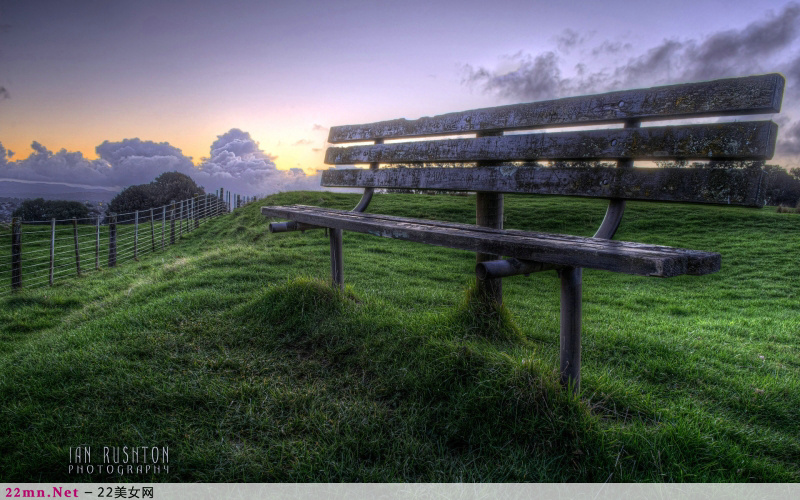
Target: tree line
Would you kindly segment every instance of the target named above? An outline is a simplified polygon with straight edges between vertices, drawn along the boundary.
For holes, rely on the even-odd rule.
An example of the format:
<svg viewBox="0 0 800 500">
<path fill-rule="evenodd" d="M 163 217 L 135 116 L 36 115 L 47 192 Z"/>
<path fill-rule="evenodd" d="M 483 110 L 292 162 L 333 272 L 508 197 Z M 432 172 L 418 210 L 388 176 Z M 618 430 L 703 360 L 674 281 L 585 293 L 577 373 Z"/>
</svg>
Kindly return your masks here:
<svg viewBox="0 0 800 500">
<path fill-rule="evenodd" d="M 127 213 L 167 205 L 175 200 L 182 200 L 191 198 L 196 195 L 205 195 L 204 189 L 196 184 L 189 176 L 176 172 L 165 172 L 150 183 L 130 186 L 126 188 L 114 197 L 107 206 L 107 213 Z M 37 198 L 24 201 L 12 214 L 13 217 L 18 217 L 25 221 L 48 221 L 52 219 L 65 220 L 74 218 L 85 219 L 91 216 L 89 208 L 84 204 L 76 201 L 54 200 L 46 200 L 42 198 Z"/>
</svg>

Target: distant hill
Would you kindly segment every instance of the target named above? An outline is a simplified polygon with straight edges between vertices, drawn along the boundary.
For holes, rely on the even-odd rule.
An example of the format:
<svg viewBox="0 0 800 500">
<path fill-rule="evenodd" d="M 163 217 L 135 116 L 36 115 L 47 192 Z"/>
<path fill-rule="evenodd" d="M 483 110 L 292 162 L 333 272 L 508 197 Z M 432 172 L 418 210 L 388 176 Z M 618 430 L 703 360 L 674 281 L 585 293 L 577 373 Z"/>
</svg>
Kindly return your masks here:
<svg viewBox="0 0 800 500">
<path fill-rule="evenodd" d="M 62 184 L 48 183 L 24 182 L 9 180 L 0 180 L 0 198 L 37 198 L 65 200 L 87 202 L 85 201 L 101 202 L 105 202 L 109 201 L 117 194 L 118 190 L 105 188 L 95 188 L 84 186 L 73 186 Z"/>
</svg>

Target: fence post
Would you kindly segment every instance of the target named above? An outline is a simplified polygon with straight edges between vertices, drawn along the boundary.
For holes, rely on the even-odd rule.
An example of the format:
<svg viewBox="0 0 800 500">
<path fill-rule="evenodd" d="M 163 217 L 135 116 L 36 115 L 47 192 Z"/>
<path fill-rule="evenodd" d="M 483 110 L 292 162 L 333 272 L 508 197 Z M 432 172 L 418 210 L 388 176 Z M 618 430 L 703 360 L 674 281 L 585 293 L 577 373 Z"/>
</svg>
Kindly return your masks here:
<svg viewBox="0 0 800 500">
<path fill-rule="evenodd" d="M 116 215 L 112 214 L 109 220 L 109 246 L 108 263 L 108 267 L 111 268 L 116 266 L 117 248 L 117 234 L 116 219 Z"/>
<path fill-rule="evenodd" d="M 219 204 L 219 208 L 221 212 L 223 207 L 225 197 L 224 199 L 225 193 L 224 188 L 220 188 Z"/>
<path fill-rule="evenodd" d="M 76 268 L 77 276 L 81 276 L 80 258 L 79 249 L 79 241 L 77 219 L 73 217 L 73 229 L 75 246 L 75 250 Z"/>
<path fill-rule="evenodd" d="M 192 201 L 192 211 L 193 215 L 194 227 L 195 229 L 199 228 L 199 220 L 198 213 L 197 213 L 200 206 L 199 199 L 199 195 L 195 195 L 195 196 Z"/>
<path fill-rule="evenodd" d="M 162 208 L 162 226 L 161 245 L 162 251 L 164 250 L 165 246 L 165 240 L 166 218 L 166 206 L 165 204 Z"/>
<path fill-rule="evenodd" d="M 156 249 L 155 244 L 154 220 L 154 212 L 153 208 L 150 208 L 150 218 L 151 234 L 151 238 L 152 252 L 155 252 Z"/>
<path fill-rule="evenodd" d="M 178 239 L 181 239 L 183 235 L 183 230 L 184 208 L 184 200 L 179 200 L 178 223 Z"/>
<path fill-rule="evenodd" d="M 170 244 L 173 245 L 175 244 L 175 203 L 176 202 L 172 201 L 171 206 L 170 219 L 171 225 L 170 240 Z"/>
<path fill-rule="evenodd" d="M 95 269 L 98 270 L 100 269 L 99 263 L 100 255 L 100 224 L 101 222 L 100 215 L 98 215 L 96 223 L 96 230 L 95 253 Z"/>
<path fill-rule="evenodd" d="M 20 218 L 13 218 L 12 221 L 11 257 L 11 284 L 12 290 L 21 288 L 21 222 Z"/>
<path fill-rule="evenodd" d="M 53 286 L 54 278 L 54 271 L 55 249 L 55 231 L 56 219 L 52 217 L 51 222 L 51 230 L 50 253 L 49 278 L 49 285 Z"/>
<path fill-rule="evenodd" d="M 138 234 L 139 216 L 139 212 L 137 209 L 135 212 L 134 242 L 133 257 L 134 260 L 138 261 Z"/>
</svg>

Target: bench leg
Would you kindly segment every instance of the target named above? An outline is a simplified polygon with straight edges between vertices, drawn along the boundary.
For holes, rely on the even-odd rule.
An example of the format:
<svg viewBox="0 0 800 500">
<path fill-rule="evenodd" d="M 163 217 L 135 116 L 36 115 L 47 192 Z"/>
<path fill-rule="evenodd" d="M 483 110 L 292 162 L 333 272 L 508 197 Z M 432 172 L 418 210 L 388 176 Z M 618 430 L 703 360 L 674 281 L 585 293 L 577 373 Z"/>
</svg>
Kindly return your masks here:
<svg viewBox="0 0 800 500">
<path fill-rule="evenodd" d="M 574 393 L 578 394 L 580 383 L 581 346 L 582 285 L 582 268 L 566 267 L 559 271 L 561 284 L 560 303 L 560 376 L 562 385 L 566 387 L 571 385 Z"/>
<path fill-rule="evenodd" d="M 478 192 L 476 198 L 476 224 L 480 226 L 501 229 L 503 228 L 503 215 L 504 211 L 503 202 L 503 195 L 498 193 Z M 491 278 L 483 279 L 477 278 L 478 295 L 488 302 L 495 302 L 499 305 L 502 304 L 502 278 Z M 502 256 L 491 254 L 476 253 L 476 263 L 479 264 L 486 261 L 498 260 Z"/>
<path fill-rule="evenodd" d="M 342 290 L 344 286 L 343 281 L 343 258 L 342 229 L 333 229 L 329 229 L 330 246 L 331 268 L 331 274 L 333 287 Z"/>
</svg>

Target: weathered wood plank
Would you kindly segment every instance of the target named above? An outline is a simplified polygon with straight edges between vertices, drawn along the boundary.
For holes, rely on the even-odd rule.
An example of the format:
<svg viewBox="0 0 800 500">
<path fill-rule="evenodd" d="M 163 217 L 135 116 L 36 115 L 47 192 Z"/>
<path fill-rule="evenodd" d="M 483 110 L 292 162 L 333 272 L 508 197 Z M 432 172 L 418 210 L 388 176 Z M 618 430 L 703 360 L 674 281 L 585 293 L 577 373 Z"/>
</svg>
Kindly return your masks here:
<svg viewBox="0 0 800 500">
<path fill-rule="evenodd" d="M 489 228 L 464 224 L 360 213 L 306 206 L 272 206 L 261 208 L 262 215 L 284 218 L 304 223 L 465 250 L 506 256 L 564 266 L 572 266 L 592 268 L 632 274 L 667 277 L 683 274 L 706 274 L 720 270 L 720 254 L 661 246 L 574 236 Z"/>
<path fill-rule="evenodd" d="M 769 159 L 773 156 L 778 125 L 770 121 L 757 121 L 680 126 L 610 129 L 571 132 L 541 133 L 467 139 L 451 139 L 342 147 L 329 147 L 326 153 L 325 164 L 457 162 L 496 161 L 631 159 L 644 160 L 688 159 L 755 160 Z"/>
<path fill-rule="evenodd" d="M 321 185 L 329 187 L 403 188 L 427 190 L 480 191 L 507 193 L 547 194 L 573 196 L 628 199 L 652 201 L 669 201 L 756 206 L 763 206 L 765 176 L 762 169 L 709 167 L 705 168 L 630 168 L 624 169 L 600 166 L 548 167 L 516 166 L 509 165 L 498 167 L 408 168 L 389 168 L 377 170 L 355 169 L 323 171 Z"/>
<path fill-rule="evenodd" d="M 466 133 L 482 130 L 507 130 L 540 128 L 577 124 L 586 125 L 639 119 L 644 121 L 713 116 L 723 116 L 776 113 L 780 111 L 785 79 L 779 73 L 658 87 L 495 107 L 451 113 L 414 120 L 399 119 L 366 124 L 331 127 L 328 142 L 335 143 L 362 141 L 384 138 L 414 137 Z"/>
</svg>

